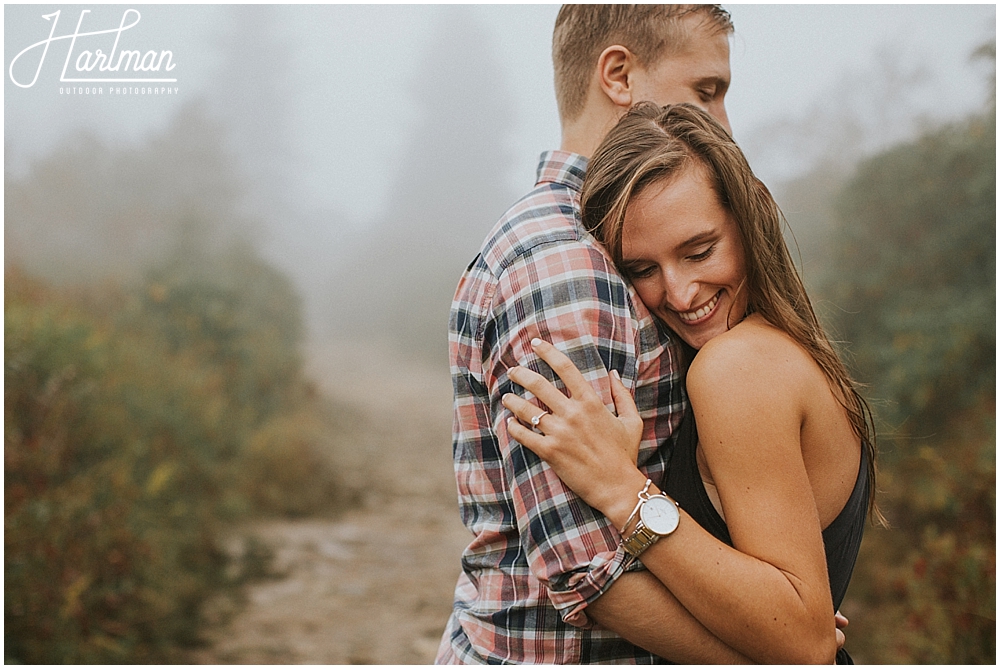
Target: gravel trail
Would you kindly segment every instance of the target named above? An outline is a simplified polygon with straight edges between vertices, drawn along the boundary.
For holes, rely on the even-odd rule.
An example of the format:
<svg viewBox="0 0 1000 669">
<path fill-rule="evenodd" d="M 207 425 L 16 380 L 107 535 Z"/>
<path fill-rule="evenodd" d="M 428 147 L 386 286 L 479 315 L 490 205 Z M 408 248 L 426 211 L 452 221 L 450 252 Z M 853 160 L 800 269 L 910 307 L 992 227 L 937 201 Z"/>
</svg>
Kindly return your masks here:
<svg viewBox="0 0 1000 669">
<path fill-rule="evenodd" d="M 459 556 L 471 536 L 459 521 L 451 461 L 451 388 L 447 368 L 408 361 L 372 345 L 334 343 L 307 350 L 307 368 L 322 392 L 336 402 L 355 410 L 358 417 L 348 451 L 337 456 L 346 480 L 362 500 L 359 506 L 333 519 L 280 520 L 257 523 L 248 529 L 275 548 L 275 571 L 282 576 L 250 585 L 247 605 L 228 623 L 209 632 L 211 646 L 195 654 L 196 662 L 224 664 L 253 663 L 368 664 L 431 663 L 451 608 L 452 593 L 459 570 Z"/>
</svg>

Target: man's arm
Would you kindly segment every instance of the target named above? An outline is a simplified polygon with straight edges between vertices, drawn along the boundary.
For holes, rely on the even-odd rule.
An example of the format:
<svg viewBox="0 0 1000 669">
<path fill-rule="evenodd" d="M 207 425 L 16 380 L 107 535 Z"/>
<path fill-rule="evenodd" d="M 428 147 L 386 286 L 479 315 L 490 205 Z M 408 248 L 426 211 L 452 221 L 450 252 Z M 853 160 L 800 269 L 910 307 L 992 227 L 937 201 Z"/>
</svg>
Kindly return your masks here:
<svg viewBox="0 0 1000 669">
<path fill-rule="evenodd" d="M 484 333 L 484 380 L 491 398 L 491 424 L 497 443 L 525 558 L 534 577 L 547 589 L 549 598 L 567 624 L 587 625 L 586 604 L 604 591 L 620 571 L 620 556 L 615 560 L 619 535 L 609 520 L 567 489 L 548 465 L 508 435 L 507 426 L 508 413 L 499 402 L 505 392 L 525 392 L 508 378 L 507 369 L 524 364 L 554 379 L 551 369 L 540 363 L 529 343 L 534 336 L 561 342 L 587 379 L 611 402 L 607 371 L 611 359 L 626 377 L 635 373 L 637 340 L 626 288 L 600 250 L 568 239 L 538 246 L 522 255 L 500 274 Z"/>
<path fill-rule="evenodd" d="M 488 388 L 494 401 L 493 424 L 503 456 L 522 541 L 532 573 L 548 588 L 550 599 L 569 624 L 587 624 L 590 611 L 608 628 L 643 648 L 676 661 L 733 662 L 745 660 L 707 632 L 658 581 L 647 574 L 632 573 L 619 576 L 622 553 L 617 550 L 620 537 L 610 521 L 566 488 L 548 465 L 507 435 L 506 423 L 508 415 L 498 401 L 504 392 L 516 391 L 505 372 L 513 365 L 527 365 L 552 378 L 551 368 L 538 362 L 529 342 L 535 336 L 560 343 L 608 405 L 612 404 L 607 368 L 616 368 L 627 379 L 636 373 L 640 346 L 638 327 L 632 312 L 627 288 L 600 250 L 580 244 L 555 244 L 508 268 L 501 278 L 494 301 L 495 344 L 490 349 Z M 652 451 L 658 447 L 656 429 L 645 430 L 646 447 Z"/>
<path fill-rule="evenodd" d="M 685 664 L 748 664 L 752 662 L 722 642 L 697 621 L 675 598 L 656 577 L 645 571 L 623 573 L 606 592 L 588 605 L 588 614 L 597 622 L 638 646 L 676 663 Z"/>
</svg>

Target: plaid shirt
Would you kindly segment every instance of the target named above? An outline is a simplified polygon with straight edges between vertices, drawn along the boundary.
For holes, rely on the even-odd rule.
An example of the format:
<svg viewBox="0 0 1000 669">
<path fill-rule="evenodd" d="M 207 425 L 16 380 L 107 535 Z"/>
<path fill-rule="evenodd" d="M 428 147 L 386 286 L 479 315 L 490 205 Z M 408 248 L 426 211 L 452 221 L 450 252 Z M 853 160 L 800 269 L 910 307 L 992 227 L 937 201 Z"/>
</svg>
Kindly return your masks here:
<svg viewBox="0 0 1000 669">
<path fill-rule="evenodd" d="M 499 402 L 504 392 L 526 392 L 508 380 L 507 368 L 523 364 L 553 379 L 553 373 L 532 353 L 529 341 L 536 336 L 556 344 L 597 388 L 607 407 L 613 406 L 607 374 L 614 367 L 634 394 L 645 424 L 638 465 L 653 481 L 660 481 L 669 457 L 669 438 L 684 412 L 686 398 L 679 369 L 679 350 L 618 273 L 595 239 L 580 226 L 580 191 L 587 162 L 584 157 L 559 151 L 542 154 L 536 188 L 507 212 L 487 238 L 481 251 L 462 276 L 451 311 L 449 351 L 455 398 L 453 449 L 462 522 L 476 535 L 463 554 L 453 610 L 436 661 L 440 663 L 586 663 L 607 662 L 650 663 L 659 659 L 611 632 L 591 624 L 584 609 L 623 573 L 620 535 L 608 520 L 565 487 L 548 465 L 508 436 L 504 423 L 510 415 Z"/>
</svg>

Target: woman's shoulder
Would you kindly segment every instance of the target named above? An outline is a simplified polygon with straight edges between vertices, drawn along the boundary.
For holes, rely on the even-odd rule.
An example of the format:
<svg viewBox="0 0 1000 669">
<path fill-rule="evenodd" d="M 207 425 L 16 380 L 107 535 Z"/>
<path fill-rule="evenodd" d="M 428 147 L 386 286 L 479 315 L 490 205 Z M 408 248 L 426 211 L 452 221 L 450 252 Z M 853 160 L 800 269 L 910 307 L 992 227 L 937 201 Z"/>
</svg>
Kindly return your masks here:
<svg viewBox="0 0 1000 669">
<path fill-rule="evenodd" d="M 760 388 L 767 387 L 770 397 L 784 389 L 795 392 L 802 391 L 802 386 L 812 384 L 819 369 L 812 357 L 786 333 L 772 325 L 759 315 L 751 315 L 729 330 L 713 338 L 699 350 L 690 367 L 687 378 L 689 392 L 697 393 L 706 386 L 714 390 L 713 394 L 736 392 L 750 388 L 757 394 Z"/>
</svg>

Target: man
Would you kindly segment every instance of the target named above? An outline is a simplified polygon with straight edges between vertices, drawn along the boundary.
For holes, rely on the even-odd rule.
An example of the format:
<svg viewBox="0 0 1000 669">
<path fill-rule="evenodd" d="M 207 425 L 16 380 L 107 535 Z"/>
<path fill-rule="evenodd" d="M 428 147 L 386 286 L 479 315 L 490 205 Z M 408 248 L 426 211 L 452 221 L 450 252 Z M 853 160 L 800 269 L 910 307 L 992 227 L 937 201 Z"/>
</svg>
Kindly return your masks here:
<svg viewBox="0 0 1000 669">
<path fill-rule="evenodd" d="M 552 377 L 531 352 L 529 341 L 536 336 L 559 344 L 598 389 L 606 405 L 612 405 L 607 373 L 615 369 L 633 391 L 645 424 L 638 465 L 656 482 L 667 465 L 669 439 L 686 406 L 677 344 L 661 329 L 580 222 L 579 194 L 588 157 L 615 123 L 635 103 L 646 99 L 661 104 L 688 102 L 701 106 L 728 127 L 724 101 L 730 79 L 728 35 L 733 31 L 728 13 L 715 5 L 631 6 L 564 6 L 557 17 L 553 41 L 555 84 L 563 132 L 561 151 L 543 154 L 536 188 L 507 212 L 489 236 L 459 283 L 451 314 L 450 353 L 455 396 L 454 455 L 462 520 L 475 536 L 463 555 L 454 609 L 437 656 L 438 663 L 540 663 L 655 662 L 660 655 L 679 662 L 737 662 L 746 660 L 702 628 L 655 578 L 642 571 L 624 571 L 618 532 L 606 519 L 565 488 L 549 467 L 508 436 L 500 396 L 515 389 L 505 373 L 511 366 L 524 364 Z"/>
</svg>

